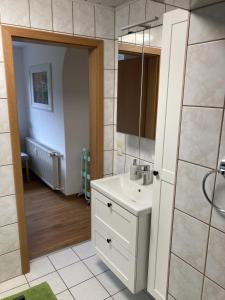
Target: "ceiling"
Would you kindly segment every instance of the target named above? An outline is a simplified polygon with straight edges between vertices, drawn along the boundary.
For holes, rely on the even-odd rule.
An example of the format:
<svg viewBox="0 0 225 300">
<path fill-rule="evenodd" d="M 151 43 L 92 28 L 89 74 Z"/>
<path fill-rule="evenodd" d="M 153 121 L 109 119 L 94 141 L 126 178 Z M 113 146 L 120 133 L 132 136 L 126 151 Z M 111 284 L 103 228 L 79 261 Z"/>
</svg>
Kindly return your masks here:
<svg viewBox="0 0 225 300">
<path fill-rule="evenodd" d="M 225 2 L 225 0 L 224 1 L 220 0 L 153 0 L 153 1 L 170 5 L 189 10 L 191 10 L 220 2 Z M 131 2 L 131 0 L 84 0 L 91 2 L 103 5 L 114 7 L 121 5 L 121 4 Z"/>
<path fill-rule="evenodd" d="M 170 5 L 189 10 L 191 10 L 202 7 L 212 4 L 215 4 L 219 2 L 225 2 L 225 0 L 224 1 L 218 0 L 154 0 L 154 1 Z"/>
</svg>

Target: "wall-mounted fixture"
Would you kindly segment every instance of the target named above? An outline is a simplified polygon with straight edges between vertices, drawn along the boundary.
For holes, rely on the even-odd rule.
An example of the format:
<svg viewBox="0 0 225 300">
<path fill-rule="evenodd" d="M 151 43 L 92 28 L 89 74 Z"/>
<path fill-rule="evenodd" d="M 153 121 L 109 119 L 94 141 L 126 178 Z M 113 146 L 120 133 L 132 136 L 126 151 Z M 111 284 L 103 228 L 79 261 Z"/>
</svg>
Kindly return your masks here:
<svg viewBox="0 0 225 300">
<path fill-rule="evenodd" d="M 220 213 L 225 214 L 225 209 L 223 209 L 217 206 L 213 201 L 213 199 L 210 199 L 207 193 L 206 188 L 206 183 L 207 179 L 211 174 L 215 174 L 216 173 L 221 174 L 225 179 L 225 157 L 220 161 L 219 168 L 220 169 L 213 170 L 208 172 L 204 177 L 202 183 L 202 189 L 206 199 L 210 204 L 213 207 Z"/>
</svg>

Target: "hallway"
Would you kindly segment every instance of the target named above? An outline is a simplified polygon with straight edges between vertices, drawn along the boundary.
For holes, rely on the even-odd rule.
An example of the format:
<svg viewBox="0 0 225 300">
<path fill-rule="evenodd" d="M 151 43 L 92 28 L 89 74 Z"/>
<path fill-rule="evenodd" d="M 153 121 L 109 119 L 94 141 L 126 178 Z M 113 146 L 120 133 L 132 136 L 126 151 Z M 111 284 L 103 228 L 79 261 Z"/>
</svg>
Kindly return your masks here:
<svg viewBox="0 0 225 300">
<path fill-rule="evenodd" d="M 90 208 L 84 198 L 75 198 L 75 195 L 66 197 L 61 192 L 53 191 L 37 178 L 32 175 L 31 182 L 24 182 L 26 215 L 30 260 L 71 245 L 90 239 L 91 231 L 90 225 L 91 221 Z"/>
</svg>

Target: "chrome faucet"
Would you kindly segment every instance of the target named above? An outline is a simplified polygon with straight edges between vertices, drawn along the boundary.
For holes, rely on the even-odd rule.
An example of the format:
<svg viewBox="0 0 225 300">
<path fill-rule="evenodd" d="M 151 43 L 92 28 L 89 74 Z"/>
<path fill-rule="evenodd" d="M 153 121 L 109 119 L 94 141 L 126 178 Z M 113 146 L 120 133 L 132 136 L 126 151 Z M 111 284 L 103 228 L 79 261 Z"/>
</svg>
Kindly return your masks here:
<svg viewBox="0 0 225 300">
<path fill-rule="evenodd" d="M 133 180 L 137 180 L 141 178 L 142 178 L 143 181 L 142 182 L 143 185 L 147 185 L 152 184 L 153 180 L 153 175 L 150 169 L 150 165 L 138 165 L 136 159 L 134 159 L 133 164 L 130 168 L 130 179 Z"/>
<path fill-rule="evenodd" d="M 140 169 L 137 171 L 142 177 L 142 183 L 143 185 L 147 185 L 152 184 L 153 180 L 152 173 L 151 175 L 150 165 L 139 165 Z"/>
</svg>

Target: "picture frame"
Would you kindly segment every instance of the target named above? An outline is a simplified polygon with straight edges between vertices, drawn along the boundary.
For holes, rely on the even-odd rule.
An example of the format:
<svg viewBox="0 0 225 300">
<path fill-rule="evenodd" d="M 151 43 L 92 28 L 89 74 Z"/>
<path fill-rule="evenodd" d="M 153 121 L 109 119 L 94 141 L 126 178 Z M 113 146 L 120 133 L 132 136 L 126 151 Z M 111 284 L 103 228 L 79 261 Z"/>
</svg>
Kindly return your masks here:
<svg viewBox="0 0 225 300">
<path fill-rule="evenodd" d="M 49 111 L 53 111 L 52 87 L 51 65 L 50 63 L 45 63 L 47 64 L 34 65 L 29 68 L 30 83 L 31 95 L 31 106 L 38 109 L 41 109 Z"/>
</svg>

